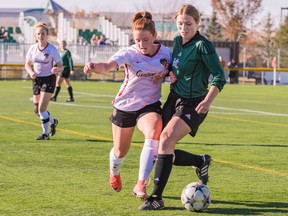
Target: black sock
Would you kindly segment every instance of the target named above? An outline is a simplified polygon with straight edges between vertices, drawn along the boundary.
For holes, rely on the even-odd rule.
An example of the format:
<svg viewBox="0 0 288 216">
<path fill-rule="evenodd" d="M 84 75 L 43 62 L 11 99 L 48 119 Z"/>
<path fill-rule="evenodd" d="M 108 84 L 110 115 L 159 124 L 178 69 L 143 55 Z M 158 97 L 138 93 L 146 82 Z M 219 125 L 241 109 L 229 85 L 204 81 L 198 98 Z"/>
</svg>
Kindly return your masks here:
<svg viewBox="0 0 288 216">
<path fill-rule="evenodd" d="M 177 149 L 176 148 L 174 152 L 175 156 L 175 159 L 173 165 L 180 166 L 193 166 L 200 167 L 203 163 L 202 157 L 200 155 L 196 155 L 182 150 Z"/>
<path fill-rule="evenodd" d="M 73 90 L 71 86 L 67 88 L 70 98 L 71 99 L 73 99 Z"/>
<path fill-rule="evenodd" d="M 162 194 L 167 183 L 172 169 L 173 158 L 173 154 L 159 154 L 156 161 L 155 171 L 154 178 L 154 186 L 153 191 L 151 195 L 151 197 L 153 197 L 160 200 L 161 198 L 162 200 Z"/>
<path fill-rule="evenodd" d="M 57 88 L 56 86 L 56 90 L 55 93 L 53 97 L 56 98 L 57 98 L 58 95 L 61 89 L 61 87 L 59 85 Z"/>
</svg>

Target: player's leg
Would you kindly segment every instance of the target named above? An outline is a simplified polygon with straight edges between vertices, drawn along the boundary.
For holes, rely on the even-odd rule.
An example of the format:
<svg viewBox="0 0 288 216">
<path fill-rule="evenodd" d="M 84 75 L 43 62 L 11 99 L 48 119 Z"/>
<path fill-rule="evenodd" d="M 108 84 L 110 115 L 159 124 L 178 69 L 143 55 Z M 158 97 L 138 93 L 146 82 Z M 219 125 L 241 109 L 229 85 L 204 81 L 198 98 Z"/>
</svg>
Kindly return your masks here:
<svg viewBox="0 0 288 216">
<path fill-rule="evenodd" d="M 142 199 L 144 199 L 147 197 L 146 188 L 146 184 L 148 181 L 149 176 L 152 170 L 157 157 L 159 142 L 159 140 L 162 128 L 162 121 L 161 117 L 158 113 L 154 112 L 150 112 L 140 117 L 137 123 L 139 129 L 144 135 L 145 139 L 143 147 L 141 153 L 140 157 L 139 170 L 138 181 L 133 190 L 133 194 Z"/>
<path fill-rule="evenodd" d="M 69 97 L 70 98 L 65 101 L 67 102 L 74 102 L 73 91 L 73 87 L 72 89 L 71 83 L 69 78 L 70 77 L 66 78 L 65 77 L 64 82 L 68 91 Z"/>
<path fill-rule="evenodd" d="M 49 126 L 49 116 L 50 116 L 47 110 L 48 105 L 51 97 L 52 95 L 52 93 L 49 93 L 41 91 L 40 93 L 39 102 L 39 114 L 41 122 L 42 130 L 43 131 L 41 136 L 37 137 L 36 140 L 42 140 L 49 139 L 49 134 L 48 130 Z"/>
<path fill-rule="evenodd" d="M 155 210 L 164 208 L 164 203 L 162 199 L 162 194 L 166 185 L 172 169 L 174 151 L 176 143 L 180 140 L 191 131 L 190 127 L 180 118 L 175 115 L 168 123 L 161 134 L 158 153 L 158 157 L 156 161 L 155 171 L 154 178 L 154 187 L 151 195 L 146 202 L 139 207 L 140 210 Z"/>
<path fill-rule="evenodd" d="M 112 124 L 113 141 L 114 145 L 110 152 L 110 186 L 117 192 L 121 191 L 122 187 L 122 183 L 120 175 L 120 169 L 124 162 L 126 154 L 127 154 L 131 144 L 133 132 L 134 132 L 134 127 L 124 128 L 122 128 L 114 124 Z"/>
<path fill-rule="evenodd" d="M 61 89 L 61 85 L 63 81 L 63 77 L 59 76 L 57 76 L 56 85 L 55 91 L 53 97 L 51 97 L 51 101 L 56 101 L 57 99 L 58 94 L 59 94 Z"/>
</svg>

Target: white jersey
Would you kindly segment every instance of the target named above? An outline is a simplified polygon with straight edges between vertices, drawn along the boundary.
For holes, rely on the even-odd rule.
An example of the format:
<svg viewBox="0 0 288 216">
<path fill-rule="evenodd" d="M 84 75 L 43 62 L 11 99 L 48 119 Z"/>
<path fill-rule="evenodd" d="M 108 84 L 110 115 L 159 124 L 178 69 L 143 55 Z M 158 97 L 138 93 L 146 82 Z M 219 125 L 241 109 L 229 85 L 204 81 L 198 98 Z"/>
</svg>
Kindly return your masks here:
<svg viewBox="0 0 288 216">
<path fill-rule="evenodd" d="M 139 110 L 145 106 L 157 102 L 161 97 L 161 88 L 162 80 L 160 80 L 155 84 L 152 79 L 154 74 L 162 72 L 166 70 L 168 66 L 171 62 L 171 50 L 167 47 L 160 45 L 158 51 L 152 56 L 143 55 L 137 48 L 135 44 L 127 48 L 123 48 L 113 55 L 111 58 L 119 65 L 117 66 L 124 65 L 125 73 L 125 78 L 123 83 L 115 99 L 113 104 L 115 108 L 124 111 L 135 111 Z"/>
<path fill-rule="evenodd" d="M 25 58 L 33 63 L 33 69 L 37 74 L 38 77 L 44 77 L 52 75 L 51 68 L 52 70 L 53 64 L 54 63 L 56 63 L 61 62 L 61 58 L 59 52 L 56 47 L 49 43 L 47 45 L 42 51 L 38 47 L 38 43 L 32 45 L 29 49 Z"/>
</svg>

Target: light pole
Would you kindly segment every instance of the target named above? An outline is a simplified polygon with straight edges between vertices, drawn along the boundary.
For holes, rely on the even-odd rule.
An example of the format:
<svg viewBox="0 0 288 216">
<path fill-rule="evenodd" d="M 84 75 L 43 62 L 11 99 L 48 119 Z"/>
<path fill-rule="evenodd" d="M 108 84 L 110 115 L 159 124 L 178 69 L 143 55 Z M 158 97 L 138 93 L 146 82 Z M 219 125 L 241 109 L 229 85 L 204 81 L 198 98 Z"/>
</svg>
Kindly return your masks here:
<svg viewBox="0 0 288 216">
<path fill-rule="evenodd" d="M 282 11 L 284 10 L 288 10 L 288 7 L 281 7 L 281 13 L 280 14 L 281 18 L 280 22 L 281 20 L 280 25 L 282 25 Z"/>
</svg>

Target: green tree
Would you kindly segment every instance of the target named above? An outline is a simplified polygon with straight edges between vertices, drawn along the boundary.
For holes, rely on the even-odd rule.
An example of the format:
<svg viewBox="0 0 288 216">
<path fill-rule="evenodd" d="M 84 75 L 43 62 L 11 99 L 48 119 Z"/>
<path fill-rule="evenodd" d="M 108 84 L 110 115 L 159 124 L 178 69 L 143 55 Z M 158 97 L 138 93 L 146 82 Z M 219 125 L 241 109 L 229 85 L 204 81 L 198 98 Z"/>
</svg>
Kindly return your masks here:
<svg viewBox="0 0 288 216">
<path fill-rule="evenodd" d="M 280 48 L 281 52 L 281 63 L 280 67 L 287 67 L 288 63 L 288 53 L 287 49 L 288 45 L 288 17 L 287 15 L 283 24 L 282 24 L 276 33 L 275 40 L 277 47 Z"/>
</svg>

